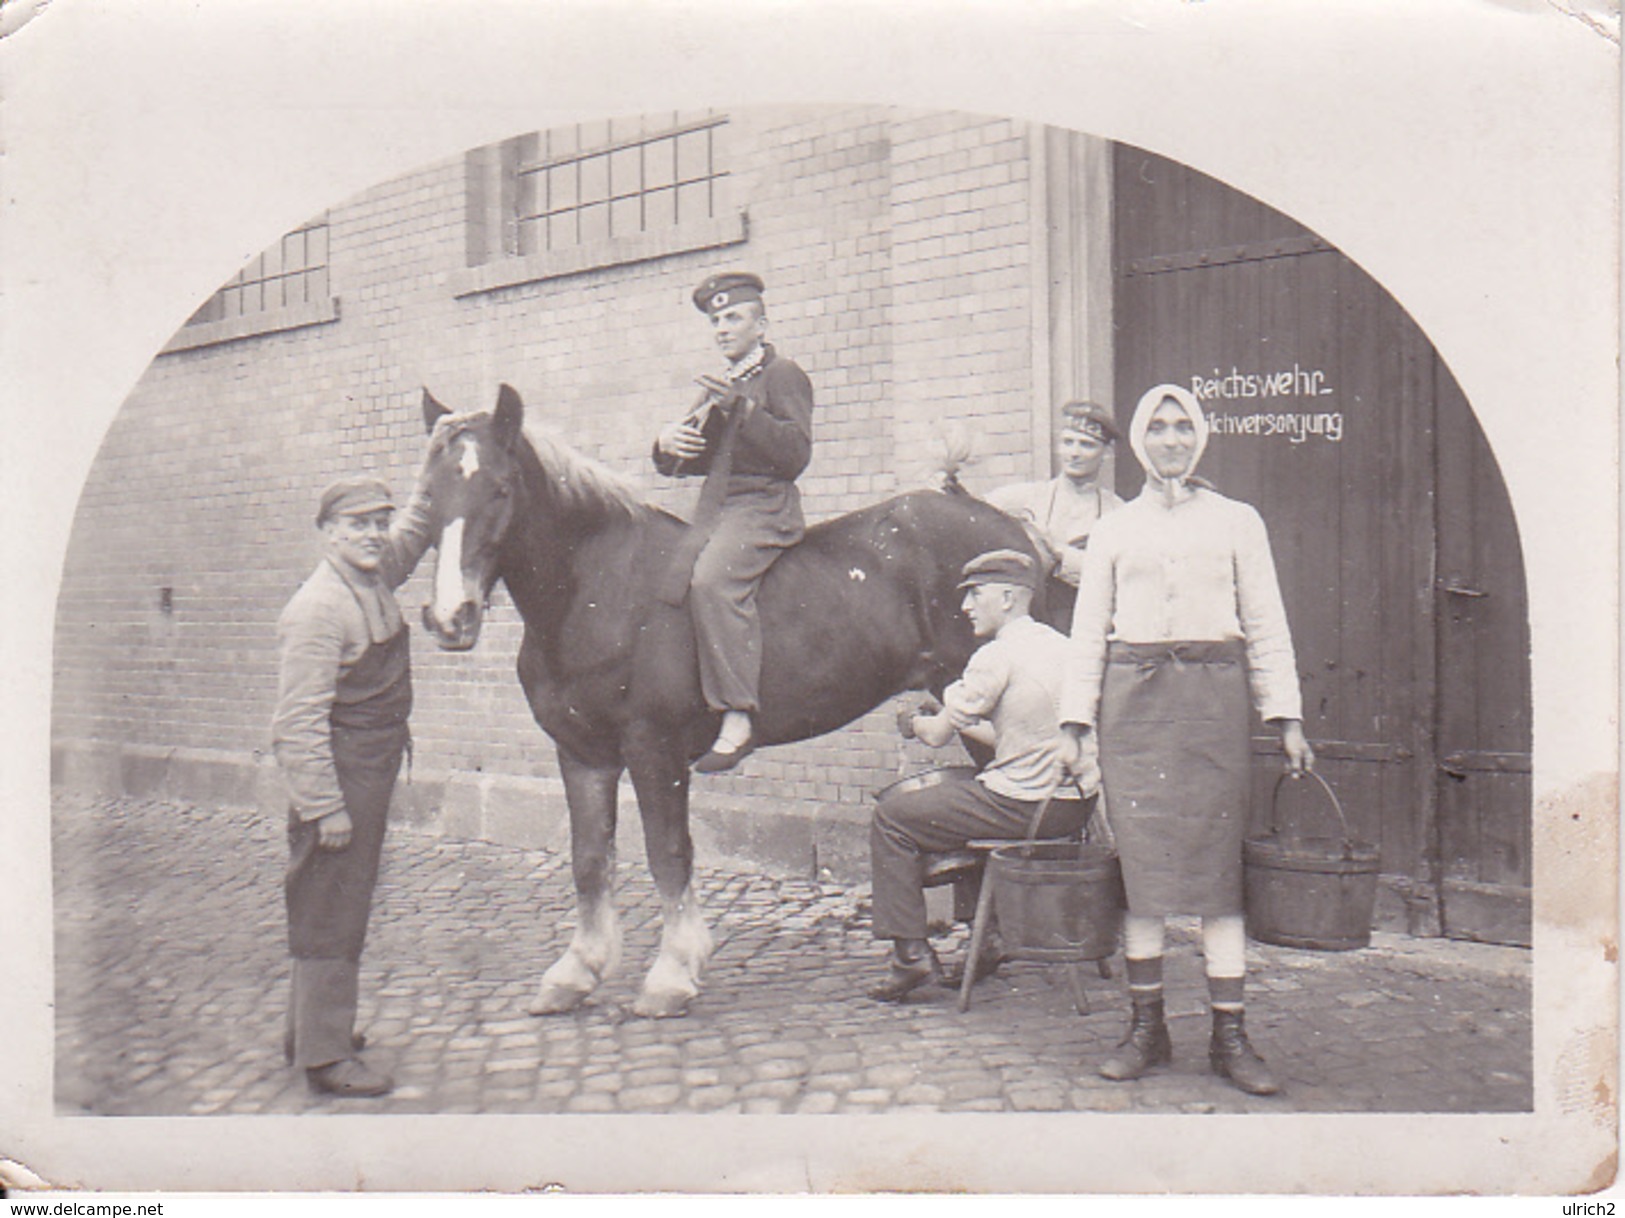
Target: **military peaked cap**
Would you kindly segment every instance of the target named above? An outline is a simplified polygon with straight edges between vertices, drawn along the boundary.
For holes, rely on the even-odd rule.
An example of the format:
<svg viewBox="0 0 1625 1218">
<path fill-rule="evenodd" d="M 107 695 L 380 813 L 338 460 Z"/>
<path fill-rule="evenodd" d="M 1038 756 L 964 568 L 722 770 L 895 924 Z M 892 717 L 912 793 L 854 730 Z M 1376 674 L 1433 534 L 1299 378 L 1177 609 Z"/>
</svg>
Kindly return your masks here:
<svg viewBox="0 0 1625 1218">
<path fill-rule="evenodd" d="M 759 276 L 748 272 L 729 272 L 710 276 L 695 289 L 693 297 L 696 308 L 709 316 L 730 306 L 745 301 L 761 301 L 764 285 Z"/>
<path fill-rule="evenodd" d="M 1072 401 L 1062 406 L 1060 412 L 1063 428 L 1077 431 L 1090 436 L 1103 443 L 1109 444 L 1121 438 L 1121 432 L 1110 411 L 1099 405 L 1085 401 Z"/>
</svg>

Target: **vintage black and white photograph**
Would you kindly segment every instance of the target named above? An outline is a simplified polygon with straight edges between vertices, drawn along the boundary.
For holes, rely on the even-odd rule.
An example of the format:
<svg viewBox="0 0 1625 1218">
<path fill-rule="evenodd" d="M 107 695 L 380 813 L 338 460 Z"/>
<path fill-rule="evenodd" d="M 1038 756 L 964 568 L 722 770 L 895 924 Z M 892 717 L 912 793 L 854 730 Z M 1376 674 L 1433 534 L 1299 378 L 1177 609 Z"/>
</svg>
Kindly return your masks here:
<svg viewBox="0 0 1625 1218">
<path fill-rule="evenodd" d="M 25 440 L 73 428 L 71 453 L 18 445 L 7 455 L 15 527 L 38 575 L 29 654 L 9 719 L 29 982 L 5 1009 L 44 1052 L 0 1151 L 49 1186 L 867 1192 L 1586 1191 L 1609 1186 L 1616 1141 L 1617 194 L 1540 212 L 1560 187 L 1617 183 L 1618 11 L 1611 5 L 1420 5 L 1461 22 L 1461 45 L 1424 21 L 1439 74 L 1524 56 L 1531 130 L 1482 140 L 1504 165 L 1508 199 L 1432 181 L 1443 200 L 1408 212 L 1415 165 L 1463 165 L 1461 107 L 1408 149 L 1393 107 L 1434 118 L 1420 48 L 1387 61 L 1397 99 L 1347 136 L 1290 115 L 1299 67 L 1274 90 L 1237 87 L 1238 65 L 1204 52 L 1217 4 L 1105 6 L 1007 16 L 991 64 L 1063 27 L 1101 78 L 1071 99 L 1037 96 L 1069 57 L 1028 63 L 1033 80 L 973 88 L 964 12 L 937 89 L 819 73 L 778 45 L 739 70 L 721 45 L 607 50 L 637 7 L 599 17 L 570 9 L 514 21 L 677 76 L 492 86 L 469 48 L 376 48 L 378 66 L 347 82 L 319 54 L 311 79 L 335 91 L 267 102 L 248 72 L 244 95 L 281 121 L 159 113 L 152 164 L 26 162 L 116 193 L 118 171 L 160 169 L 193 123 L 231 157 L 216 172 L 284 157 L 294 176 L 335 127 L 377 131 L 362 180 L 312 155 L 311 178 L 272 208 L 217 214 L 210 170 L 145 189 L 187 214 L 178 248 L 90 234 L 77 256 L 180 282 L 96 379 L 18 348 L 8 416 Z M 35 108 L 78 79 L 77 56 L 134 8 L 75 15 L 63 0 L 0 43 Z M 357 1131 L 276 1181 L 242 1161 L 235 1118 L 274 1118 L 294 1163 L 326 1130 Z M 169 1173 L 87 1154 L 75 1131 L 172 1130 Z M 433 1153 L 380 1159 L 378 1115 L 436 1118 Z M 547 1117 L 551 1148 L 504 1160 L 506 1118 Z M 197 37 L 250 39 L 293 17 L 198 18 Z M 1378 1168 L 1337 1142 L 1328 1118 L 1361 1118 L 1367 1144 L 1399 1148 Z M 375 111 L 359 86 L 423 62 L 427 97 L 400 83 Z M 1238 1149 L 1219 1167 L 1167 1160 L 1182 1135 Z M 1352 55 L 1398 19 L 1343 6 Z M 773 9 L 863 60 L 849 24 Z M 1387 175 L 1330 206 L 1304 179 Z M 644 18 L 699 36 L 718 16 L 649 6 Z M 390 146 L 413 108 L 469 114 Z M 1163 1150 L 1136 1166 L 1109 1150 L 1139 1129 Z M 1044 1140 L 1103 1130 L 1087 1150 L 1055 1158 Z M 1552 101 L 1558 73 L 1590 88 L 1588 107 Z M 770 29 L 770 6 L 745 6 L 733 35 Z M 1527 1137 L 1524 1169 L 1479 1147 Z M 28 395 L 69 377 L 96 401 Z M 1553 134 L 1552 114 L 1590 112 L 1596 126 Z M 56 350 L 96 366 L 94 330 Z M 1274 28 L 1285 48 L 1316 45 L 1294 19 Z M 360 12 L 333 20 L 335 47 L 357 38 Z"/>
</svg>

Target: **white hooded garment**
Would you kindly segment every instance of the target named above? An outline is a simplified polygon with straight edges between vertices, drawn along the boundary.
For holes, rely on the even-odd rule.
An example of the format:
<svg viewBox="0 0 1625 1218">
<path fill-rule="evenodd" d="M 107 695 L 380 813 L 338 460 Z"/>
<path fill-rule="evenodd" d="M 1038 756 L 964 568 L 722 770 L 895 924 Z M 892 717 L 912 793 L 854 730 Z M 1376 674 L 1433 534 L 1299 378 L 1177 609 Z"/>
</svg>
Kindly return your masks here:
<svg viewBox="0 0 1625 1218">
<path fill-rule="evenodd" d="M 1162 384 L 1145 393 L 1137 405 L 1129 429 L 1130 447 L 1146 472 L 1146 485 L 1138 497 L 1096 524 L 1083 560 L 1071 634 L 1073 660 L 1062 689 L 1062 721 L 1094 725 L 1109 642 L 1137 643 L 1242 640 L 1245 644 L 1252 701 L 1262 719 L 1302 719 L 1301 697 L 1292 642 L 1265 526 L 1254 507 L 1223 496 L 1192 474 L 1205 449 L 1209 430 L 1199 403 L 1186 389 Z M 1145 435 L 1153 412 L 1169 398 L 1181 405 L 1195 427 L 1197 444 L 1190 468 L 1177 479 L 1157 475 L 1145 450 Z"/>
</svg>

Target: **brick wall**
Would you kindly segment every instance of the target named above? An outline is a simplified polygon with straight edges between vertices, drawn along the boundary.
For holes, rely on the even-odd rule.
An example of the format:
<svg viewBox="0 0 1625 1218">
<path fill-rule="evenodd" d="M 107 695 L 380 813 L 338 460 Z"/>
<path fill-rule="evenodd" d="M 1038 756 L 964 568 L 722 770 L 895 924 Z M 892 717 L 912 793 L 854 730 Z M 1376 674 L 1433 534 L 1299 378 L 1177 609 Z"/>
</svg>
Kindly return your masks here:
<svg viewBox="0 0 1625 1218">
<path fill-rule="evenodd" d="M 321 487 L 338 474 L 370 466 L 405 491 L 423 450 L 419 398 L 425 385 L 454 410 L 489 406 L 503 380 L 572 445 L 636 479 L 657 503 L 686 511 L 695 490 L 657 478 L 646 459 L 654 430 L 692 399 L 691 376 L 717 365 L 706 329 L 687 294 L 706 273 L 741 265 L 765 276 L 775 342 L 810 372 L 818 402 L 813 463 L 801 481 L 809 519 L 817 520 L 929 481 L 943 424 L 975 424 L 980 460 L 966 480 L 979 489 L 1027 475 L 1033 449 L 1033 325 L 1029 128 L 1007 120 L 862 107 L 738 111 L 730 120 L 734 202 L 749 209 L 749 240 L 731 248 L 696 252 L 457 297 L 454 284 L 465 262 L 467 163 L 459 157 L 384 184 L 330 209 L 330 285 L 341 306 L 336 322 L 159 356 L 111 427 L 81 499 L 59 599 L 53 729 L 56 737 L 244 752 L 264 748 L 275 683 L 275 614 L 319 557 L 310 512 Z M 532 723 L 512 671 L 521 624 L 500 590 L 477 652 L 451 657 L 415 639 L 417 765 L 428 770 L 550 776 L 553 751 Z M 766 799 L 811 819 L 862 820 L 872 791 L 911 763 L 882 711 L 836 735 L 756 755 L 741 775 L 696 782 L 695 801 L 746 816 Z M 427 597 L 427 566 L 401 593 L 408 611 Z"/>
</svg>

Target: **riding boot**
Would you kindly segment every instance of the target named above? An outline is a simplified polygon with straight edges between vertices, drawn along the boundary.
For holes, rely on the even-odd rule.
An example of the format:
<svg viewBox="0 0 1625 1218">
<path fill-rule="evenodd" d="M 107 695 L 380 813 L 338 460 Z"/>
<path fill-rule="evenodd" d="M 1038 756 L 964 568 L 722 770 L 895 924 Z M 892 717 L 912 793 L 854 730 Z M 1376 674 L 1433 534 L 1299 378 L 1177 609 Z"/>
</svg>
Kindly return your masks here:
<svg viewBox="0 0 1625 1218">
<path fill-rule="evenodd" d="M 1171 1042 L 1165 1020 L 1163 999 L 1160 992 L 1154 997 L 1133 996 L 1131 1027 L 1114 1054 L 1099 1066 L 1100 1076 L 1113 1081 L 1129 1081 L 1140 1077 L 1154 1066 L 1168 1064 L 1171 1060 Z"/>
<path fill-rule="evenodd" d="M 1256 1095 L 1271 1095 L 1278 1091 L 1279 1085 L 1269 1067 L 1253 1048 L 1244 1028 L 1244 1013 L 1240 1010 L 1224 1010 L 1215 1008 L 1212 1012 L 1213 1026 L 1210 1048 L 1210 1061 L 1214 1072 L 1227 1079 L 1244 1092 Z"/>
</svg>

